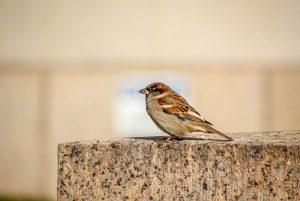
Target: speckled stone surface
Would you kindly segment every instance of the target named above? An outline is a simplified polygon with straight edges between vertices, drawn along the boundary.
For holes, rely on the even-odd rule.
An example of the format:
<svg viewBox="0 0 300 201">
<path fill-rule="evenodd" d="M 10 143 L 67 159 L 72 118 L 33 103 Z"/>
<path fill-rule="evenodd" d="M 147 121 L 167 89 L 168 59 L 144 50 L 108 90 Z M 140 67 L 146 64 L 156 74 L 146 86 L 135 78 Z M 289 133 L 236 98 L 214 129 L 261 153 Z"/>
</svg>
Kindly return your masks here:
<svg viewBox="0 0 300 201">
<path fill-rule="evenodd" d="M 196 200 L 300 200 L 300 131 L 288 131 L 284 132 L 244 133 L 227 134 L 235 139 L 232 142 L 189 138 L 181 141 L 162 142 L 159 138 L 139 138 L 63 143 L 58 146 L 58 177 L 57 196 L 58 200 Z"/>
</svg>

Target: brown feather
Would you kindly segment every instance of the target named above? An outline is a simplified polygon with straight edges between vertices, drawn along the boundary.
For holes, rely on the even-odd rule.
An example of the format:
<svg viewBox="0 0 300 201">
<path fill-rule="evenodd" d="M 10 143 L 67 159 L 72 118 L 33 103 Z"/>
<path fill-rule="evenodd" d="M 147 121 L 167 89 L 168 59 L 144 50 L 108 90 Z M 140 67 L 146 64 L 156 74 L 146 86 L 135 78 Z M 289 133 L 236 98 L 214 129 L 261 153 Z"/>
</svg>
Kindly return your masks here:
<svg viewBox="0 0 300 201">
<path fill-rule="evenodd" d="M 171 96 L 168 96 L 158 99 L 158 105 L 162 106 L 168 106 L 167 108 L 163 108 L 163 112 L 165 112 L 165 113 L 177 116 L 178 118 L 185 119 L 193 121 L 197 121 L 207 123 L 211 125 L 212 125 L 210 122 L 204 119 L 201 119 L 196 117 L 192 115 L 187 113 L 189 111 L 193 112 L 201 116 L 192 106 L 190 106 L 184 98 L 175 92 L 173 92 Z"/>
</svg>

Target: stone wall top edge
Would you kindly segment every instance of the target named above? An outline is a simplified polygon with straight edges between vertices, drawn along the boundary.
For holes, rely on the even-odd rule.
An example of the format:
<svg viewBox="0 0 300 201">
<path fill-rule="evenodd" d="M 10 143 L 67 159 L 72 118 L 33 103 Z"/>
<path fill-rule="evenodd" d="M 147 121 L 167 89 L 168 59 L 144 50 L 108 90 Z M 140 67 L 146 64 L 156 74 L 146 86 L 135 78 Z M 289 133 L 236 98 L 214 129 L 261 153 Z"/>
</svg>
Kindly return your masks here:
<svg viewBox="0 0 300 201">
<path fill-rule="evenodd" d="M 228 134 L 235 140 L 231 141 L 226 141 L 221 139 L 216 136 L 212 135 L 205 135 L 205 138 L 200 138 L 200 136 L 194 135 L 188 137 L 184 139 L 179 141 L 175 140 L 168 142 L 163 142 L 166 136 L 144 137 L 120 138 L 83 141 L 64 142 L 59 144 L 59 148 L 68 146 L 81 145 L 89 146 L 104 145 L 102 146 L 109 145 L 126 144 L 128 143 L 136 145 L 149 145 L 155 143 L 165 145 L 172 144 L 187 145 L 185 144 L 196 145 L 234 145 L 257 146 L 269 145 L 276 146 L 300 146 L 300 131 L 273 131 L 271 132 L 263 132 L 241 133 L 232 133 Z"/>
</svg>

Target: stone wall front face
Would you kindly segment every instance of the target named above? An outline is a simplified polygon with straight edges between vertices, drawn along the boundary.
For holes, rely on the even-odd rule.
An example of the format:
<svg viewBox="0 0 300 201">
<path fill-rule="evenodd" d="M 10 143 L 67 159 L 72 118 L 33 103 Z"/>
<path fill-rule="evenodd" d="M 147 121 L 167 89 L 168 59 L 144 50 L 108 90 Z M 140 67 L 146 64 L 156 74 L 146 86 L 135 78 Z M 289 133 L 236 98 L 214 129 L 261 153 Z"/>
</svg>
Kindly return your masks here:
<svg viewBox="0 0 300 201">
<path fill-rule="evenodd" d="M 86 142 L 79 142 L 60 144 L 58 148 L 58 183 L 57 192 L 58 200 L 300 200 L 300 132 L 272 132 L 270 133 L 248 133 L 228 134 L 236 140 L 231 142 L 197 139 L 193 137 L 180 141 L 163 142 L 159 139 L 148 138 L 134 139 L 121 139 Z"/>
</svg>

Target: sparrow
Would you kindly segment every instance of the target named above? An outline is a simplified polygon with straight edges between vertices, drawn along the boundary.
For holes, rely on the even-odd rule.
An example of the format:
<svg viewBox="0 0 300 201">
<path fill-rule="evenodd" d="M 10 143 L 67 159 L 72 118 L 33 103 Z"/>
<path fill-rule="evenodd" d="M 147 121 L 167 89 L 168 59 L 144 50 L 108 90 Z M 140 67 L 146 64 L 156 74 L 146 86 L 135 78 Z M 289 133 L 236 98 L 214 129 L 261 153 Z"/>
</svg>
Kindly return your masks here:
<svg viewBox="0 0 300 201">
<path fill-rule="evenodd" d="M 146 108 L 147 112 L 153 121 L 159 129 L 171 136 L 167 138 L 167 141 L 174 139 L 181 139 L 193 132 L 215 133 L 231 141 L 233 139 L 229 137 L 217 130 L 213 128 L 213 124 L 205 119 L 191 106 L 188 103 L 184 98 L 165 84 L 160 82 L 156 82 L 149 85 L 145 88 L 140 90 L 139 92 L 145 95 L 146 104 Z"/>
</svg>

